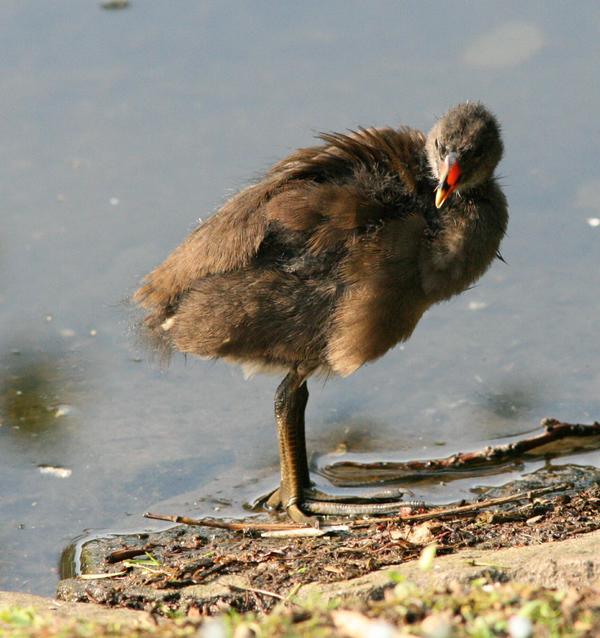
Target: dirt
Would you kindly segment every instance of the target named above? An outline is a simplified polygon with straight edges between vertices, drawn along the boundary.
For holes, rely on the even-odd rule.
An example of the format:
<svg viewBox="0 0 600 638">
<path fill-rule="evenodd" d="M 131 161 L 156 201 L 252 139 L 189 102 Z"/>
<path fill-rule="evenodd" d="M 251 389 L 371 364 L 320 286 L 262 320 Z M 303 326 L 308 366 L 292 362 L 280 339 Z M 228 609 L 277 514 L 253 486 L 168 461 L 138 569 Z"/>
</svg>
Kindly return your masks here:
<svg viewBox="0 0 600 638">
<path fill-rule="evenodd" d="M 351 528 L 348 533 L 312 538 L 263 538 L 258 534 L 180 526 L 160 533 L 131 535 L 92 541 L 83 547 L 82 572 L 96 576 L 90 579 L 74 578 L 60 582 L 57 596 L 63 600 L 100 603 L 111 606 L 141 609 L 157 614 L 183 613 L 208 615 L 230 610 L 267 612 L 283 599 L 296 595 L 301 587 L 311 584 L 309 589 L 337 591 L 335 585 L 407 563 L 419 557 L 424 547 L 436 543 L 438 556 L 456 553 L 466 548 L 495 550 L 567 540 L 600 529 L 600 483 L 596 475 L 586 489 L 576 488 L 527 501 L 519 501 L 473 514 L 407 524 L 400 519 Z M 512 489 L 523 489 L 518 482 Z M 486 497 L 499 495 L 489 492 Z M 126 555 L 114 554 L 124 550 Z M 373 587 L 367 589 L 372 597 Z"/>
</svg>

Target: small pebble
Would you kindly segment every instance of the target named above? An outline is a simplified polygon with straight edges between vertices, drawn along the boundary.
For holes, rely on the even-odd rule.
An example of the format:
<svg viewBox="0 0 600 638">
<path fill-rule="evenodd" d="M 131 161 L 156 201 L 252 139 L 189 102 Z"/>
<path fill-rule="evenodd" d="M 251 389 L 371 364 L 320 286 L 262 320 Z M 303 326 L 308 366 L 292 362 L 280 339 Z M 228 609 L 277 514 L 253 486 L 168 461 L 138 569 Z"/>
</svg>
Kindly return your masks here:
<svg viewBox="0 0 600 638">
<path fill-rule="evenodd" d="M 437 543 L 431 543 L 424 548 L 421 553 L 418 563 L 419 569 L 422 571 L 427 571 L 432 569 L 434 562 L 437 550 Z"/>
<path fill-rule="evenodd" d="M 218 618 L 212 618 L 203 623 L 197 634 L 198 638 L 227 638 L 228 632 L 222 619 Z"/>
<path fill-rule="evenodd" d="M 529 619 L 518 615 L 510 617 L 508 625 L 509 634 L 511 638 L 530 638 L 533 634 L 533 625 Z"/>
<path fill-rule="evenodd" d="M 90 329 L 89 335 L 93 337 L 97 336 L 97 331 L 96 329 L 92 329 L 91 331 Z"/>
<path fill-rule="evenodd" d="M 526 520 L 526 524 L 529 526 L 533 526 L 537 524 L 543 517 L 543 515 L 537 515 Z"/>
<path fill-rule="evenodd" d="M 424 619 L 421 624 L 421 630 L 426 638 L 451 638 L 453 631 L 452 625 L 448 618 L 439 614 L 433 614 Z"/>
<path fill-rule="evenodd" d="M 49 314 L 48 316 L 47 314 L 45 318 L 46 322 L 50 322 L 53 321 L 53 316 Z"/>
<path fill-rule="evenodd" d="M 116 197 L 112 197 L 109 199 L 109 203 L 113 206 L 118 206 L 120 202 L 119 198 Z"/>
<path fill-rule="evenodd" d="M 257 634 L 252 627 L 245 623 L 241 623 L 243 624 L 238 625 L 235 630 L 233 634 L 233 638 L 255 638 Z"/>
</svg>

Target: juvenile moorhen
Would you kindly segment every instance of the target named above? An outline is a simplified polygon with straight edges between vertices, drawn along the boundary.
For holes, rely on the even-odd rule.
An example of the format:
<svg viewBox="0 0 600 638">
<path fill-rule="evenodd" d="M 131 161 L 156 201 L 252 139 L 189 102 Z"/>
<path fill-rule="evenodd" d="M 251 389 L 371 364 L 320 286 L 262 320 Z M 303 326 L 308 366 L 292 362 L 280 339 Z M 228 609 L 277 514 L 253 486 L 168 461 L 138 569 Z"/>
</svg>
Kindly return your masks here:
<svg viewBox="0 0 600 638">
<path fill-rule="evenodd" d="M 431 306 L 463 291 L 482 275 L 496 256 L 508 222 L 507 202 L 493 175 L 503 151 L 498 121 L 480 102 L 464 102 L 450 109 L 426 135 L 412 128 L 362 128 L 354 132 L 321 134 L 321 144 L 300 149 L 273 166 L 259 182 L 246 188 L 226 202 L 216 214 L 197 227 L 165 261 L 147 276 L 133 299 L 148 311 L 142 326 L 155 345 L 167 352 L 172 350 L 239 363 L 251 371 L 282 370 L 286 375 L 275 394 L 275 415 L 279 440 L 281 483 L 269 502 L 281 506 L 295 522 L 319 524 L 311 514 L 343 510 L 311 492 L 305 445 L 304 412 L 308 397 L 307 377 L 318 372 L 347 376 L 410 336 L 421 316 Z"/>
</svg>

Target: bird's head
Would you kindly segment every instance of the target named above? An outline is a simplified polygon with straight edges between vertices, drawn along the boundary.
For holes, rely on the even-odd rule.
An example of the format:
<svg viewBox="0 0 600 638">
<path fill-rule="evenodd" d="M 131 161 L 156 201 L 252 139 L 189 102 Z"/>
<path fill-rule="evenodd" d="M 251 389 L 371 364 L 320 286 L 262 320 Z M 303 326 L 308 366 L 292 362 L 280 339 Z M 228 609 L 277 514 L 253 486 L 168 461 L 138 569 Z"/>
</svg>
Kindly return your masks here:
<svg viewBox="0 0 600 638">
<path fill-rule="evenodd" d="M 480 185 L 490 178 L 502 156 L 503 150 L 499 124 L 494 116 L 480 102 L 464 102 L 450 109 L 434 126 L 428 134 L 426 145 L 427 157 L 433 176 L 438 182 L 435 199 L 436 208 L 440 208 L 452 193 L 458 190 L 464 191 Z"/>
</svg>

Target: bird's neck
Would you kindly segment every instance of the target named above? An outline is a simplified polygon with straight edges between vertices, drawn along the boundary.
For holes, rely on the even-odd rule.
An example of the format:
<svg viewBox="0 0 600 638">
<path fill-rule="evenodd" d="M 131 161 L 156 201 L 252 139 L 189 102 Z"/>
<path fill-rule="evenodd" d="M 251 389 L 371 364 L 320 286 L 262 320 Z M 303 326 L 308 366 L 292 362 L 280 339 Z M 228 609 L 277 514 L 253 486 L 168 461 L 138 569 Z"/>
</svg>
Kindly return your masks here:
<svg viewBox="0 0 600 638">
<path fill-rule="evenodd" d="M 502 192 L 492 178 L 483 184 L 453 197 L 440 211 L 436 226 L 424 246 L 421 257 L 421 269 L 423 290 L 437 299 L 448 298 L 462 291 L 472 284 L 487 268 L 495 256 L 506 229 L 508 217 L 506 201 Z"/>
</svg>

